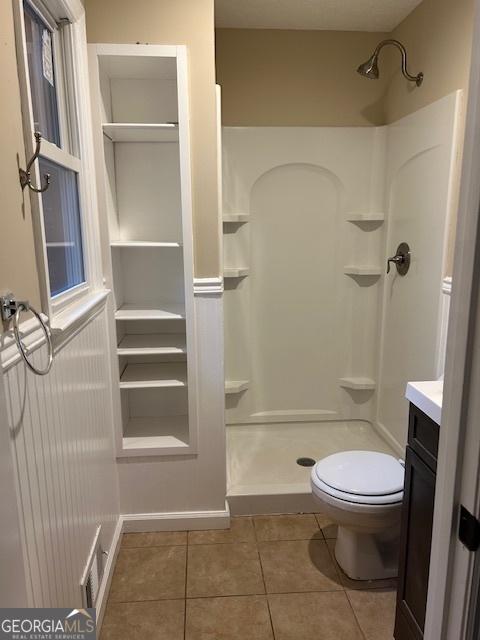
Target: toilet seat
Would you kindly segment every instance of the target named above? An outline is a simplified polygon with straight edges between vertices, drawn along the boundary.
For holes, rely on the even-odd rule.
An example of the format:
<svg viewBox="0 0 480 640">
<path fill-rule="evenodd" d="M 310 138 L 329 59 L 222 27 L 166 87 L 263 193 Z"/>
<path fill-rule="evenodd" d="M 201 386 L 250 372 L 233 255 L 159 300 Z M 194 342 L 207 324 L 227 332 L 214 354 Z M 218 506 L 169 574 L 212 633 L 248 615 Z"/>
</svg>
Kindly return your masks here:
<svg viewBox="0 0 480 640">
<path fill-rule="evenodd" d="M 312 469 L 311 478 L 313 486 L 318 492 L 345 502 L 367 505 L 390 505 L 402 502 L 403 494 L 404 469 L 400 462 L 390 455 L 377 452 L 365 451 L 346 451 L 331 455 L 319 461 Z"/>
</svg>

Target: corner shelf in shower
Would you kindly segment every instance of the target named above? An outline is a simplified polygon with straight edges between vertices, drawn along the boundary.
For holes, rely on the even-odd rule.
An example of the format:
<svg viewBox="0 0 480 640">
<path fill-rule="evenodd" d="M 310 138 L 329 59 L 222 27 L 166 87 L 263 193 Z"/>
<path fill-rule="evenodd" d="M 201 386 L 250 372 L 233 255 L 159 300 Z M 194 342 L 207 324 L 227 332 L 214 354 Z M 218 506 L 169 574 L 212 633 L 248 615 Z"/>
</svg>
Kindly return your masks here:
<svg viewBox="0 0 480 640">
<path fill-rule="evenodd" d="M 125 368 L 120 377 L 119 385 L 121 389 L 167 388 L 176 387 L 185 387 L 187 384 L 186 371 L 186 367 L 184 363 L 171 363 L 165 363 L 135 364 L 128 364 Z"/>
<path fill-rule="evenodd" d="M 243 268 L 238 267 L 234 268 L 225 268 L 223 274 L 225 279 L 226 278 L 242 278 L 248 276 L 249 272 L 249 268 Z"/>
<path fill-rule="evenodd" d="M 339 385 L 344 388 L 352 390 L 360 391 L 373 390 L 376 388 L 376 384 L 374 380 L 370 378 L 366 377 L 345 377 L 339 379 Z"/>
<path fill-rule="evenodd" d="M 237 224 L 243 224 L 249 222 L 249 214 L 245 213 L 238 213 L 236 214 L 224 214 L 223 217 L 223 223 L 226 224 L 230 223 Z"/>
<path fill-rule="evenodd" d="M 347 275 L 357 277 L 379 277 L 383 272 L 380 267 L 370 266 L 348 265 L 344 267 L 344 274 Z"/>
<path fill-rule="evenodd" d="M 361 213 L 353 212 L 348 214 L 347 215 L 347 221 L 354 223 L 380 223 L 384 222 L 385 218 L 385 214 L 381 212 L 369 213 Z"/>
<path fill-rule="evenodd" d="M 237 394 L 242 392 L 248 389 L 249 385 L 249 380 L 227 380 L 225 383 L 225 395 Z"/>
<path fill-rule="evenodd" d="M 171 123 L 102 123 L 103 133 L 113 142 L 178 142 L 178 125 Z"/>
</svg>

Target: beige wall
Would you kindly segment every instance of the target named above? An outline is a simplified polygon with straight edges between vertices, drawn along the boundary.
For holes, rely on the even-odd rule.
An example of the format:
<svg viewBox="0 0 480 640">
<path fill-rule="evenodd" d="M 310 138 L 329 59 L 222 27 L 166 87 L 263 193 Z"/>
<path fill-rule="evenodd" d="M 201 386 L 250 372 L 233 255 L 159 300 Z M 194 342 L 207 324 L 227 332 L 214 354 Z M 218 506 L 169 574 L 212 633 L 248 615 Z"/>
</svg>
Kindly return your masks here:
<svg viewBox="0 0 480 640">
<path fill-rule="evenodd" d="M 217 276 L 220 272 L 220 247 L 218 222 L 215 82 L 214 51 L 214 29 L 213 0 L 90 0 L 86 0 L 87 36 L 89 42 L 104 43 L 133 43 L 138 42 L 156 44 L 187 44 L 189 53 L 191 108 L 192 170 L 195 247 L 195 276 L 200 277 Z"/>
<path fill-rule="evenodd" d="M 252 126 L 364 126 L 383 124 L 384 120 L 384 95 L 387 85 L 386 81 L 368 82 L 355 73 L 357 66 L 368 57 L 375 46 L 386 35 L 380 33 L 244 29 L 217 29 L 216 34 L 216 53 L 217 81 L 222 87 L 222 121 L 223 125 Z"/>
<path fill-rule="evenodd" d="M 20 93 L 17 73 L 12 6 L 11 1 L 0 2 L 0 67 L 2 71 L 2 95 L 0 101 L 0 136 L 1 144 L 0 165 L 0 222 L 1 228 L 0 267 L 0 294 L 8 289 L 14 292 L 19 298 L 28 299 L 33 303 L 39 305 L 39 292 L 29 197 L 26 191 L 24 200 L 18 177 L 18 166 L 25 167 L 25 160 L 20 103 Z"/>
<path fill-rule="evenodd" d="M 468 85 L 473 25 L 474 0 L 425 0 L 391 33 L 392 37 L 400 40 L 408 50 L 410 72 L 414 74 L 423 71 L 425 78 L 421 87 L 417 88 L 401 76 L 398 52 L 392 51 L 387 54 L 388 66 L 396 70 L 390 73 L 389 85 L 385 102 L 386 123 L 390 123 L 458 89 L 467 89 Z"/>
<path fill-rule="evenodd" d="M 222 108 L 223 124 L 242 126 L 364 126 L 390 123 L 460 88 L 468 88 L 474 0 L 424 0 L 391 34 L 356 32 L 301 31 L 241 29 L 218 29 L 216 33 L 217 80 L 222 87 Z M 355 73 L 357 66 L 367 58 L 377 43 L 385 37 L 396 37 L 406 45 L 412 74 L 422 70 L 426 76 L 423 85 L 417 88 L 401 76 L 399 52 L 395 50 L 383 49 L 380 60 L 381 79 L 377 81 L 368 81 Z"/>
</svg>

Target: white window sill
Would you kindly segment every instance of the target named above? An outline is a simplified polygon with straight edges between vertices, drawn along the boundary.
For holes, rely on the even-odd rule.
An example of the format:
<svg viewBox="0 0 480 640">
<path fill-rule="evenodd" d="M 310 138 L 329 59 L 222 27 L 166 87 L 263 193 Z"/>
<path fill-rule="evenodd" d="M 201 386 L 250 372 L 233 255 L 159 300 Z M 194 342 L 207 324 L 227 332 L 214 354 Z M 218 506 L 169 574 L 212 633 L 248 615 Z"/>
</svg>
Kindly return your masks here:
<svg viewBox="0 0 480 640">
<path fill-rule="evenodd" d="M 66 332 L 76 328 L 76 326 L 89 319 L 90 315 L 100 306 L 104 304 L 107 298 L 110 293 L 110 289 L 104 289 L 94 292 L 77 302 L 73 304 L 58 314 L 51 320 L 50 327 L 54 337 L 64 334 Z"/>
</svg>

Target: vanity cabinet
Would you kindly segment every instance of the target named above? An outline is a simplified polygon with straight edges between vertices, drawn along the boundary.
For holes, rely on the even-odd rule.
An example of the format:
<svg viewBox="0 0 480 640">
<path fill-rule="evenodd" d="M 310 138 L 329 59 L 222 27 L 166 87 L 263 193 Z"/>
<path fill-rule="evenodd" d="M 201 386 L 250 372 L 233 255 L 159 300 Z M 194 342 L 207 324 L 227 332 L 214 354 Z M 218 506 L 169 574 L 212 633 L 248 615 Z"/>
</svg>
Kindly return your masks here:
<svg viewBox="0 0 480 640">
<path fill-rule="evenodd" d="M 406 449 L 404 498 L 402 513 L 399 564 L 399 578 L 394 636 L 396 640 L 419 640 L 423 638 L 427 597 L 434 506 L 437 458 L 439 435 L 439 425 L 411 403 L 409 417 L 408 445 Z"/>
</svg>

